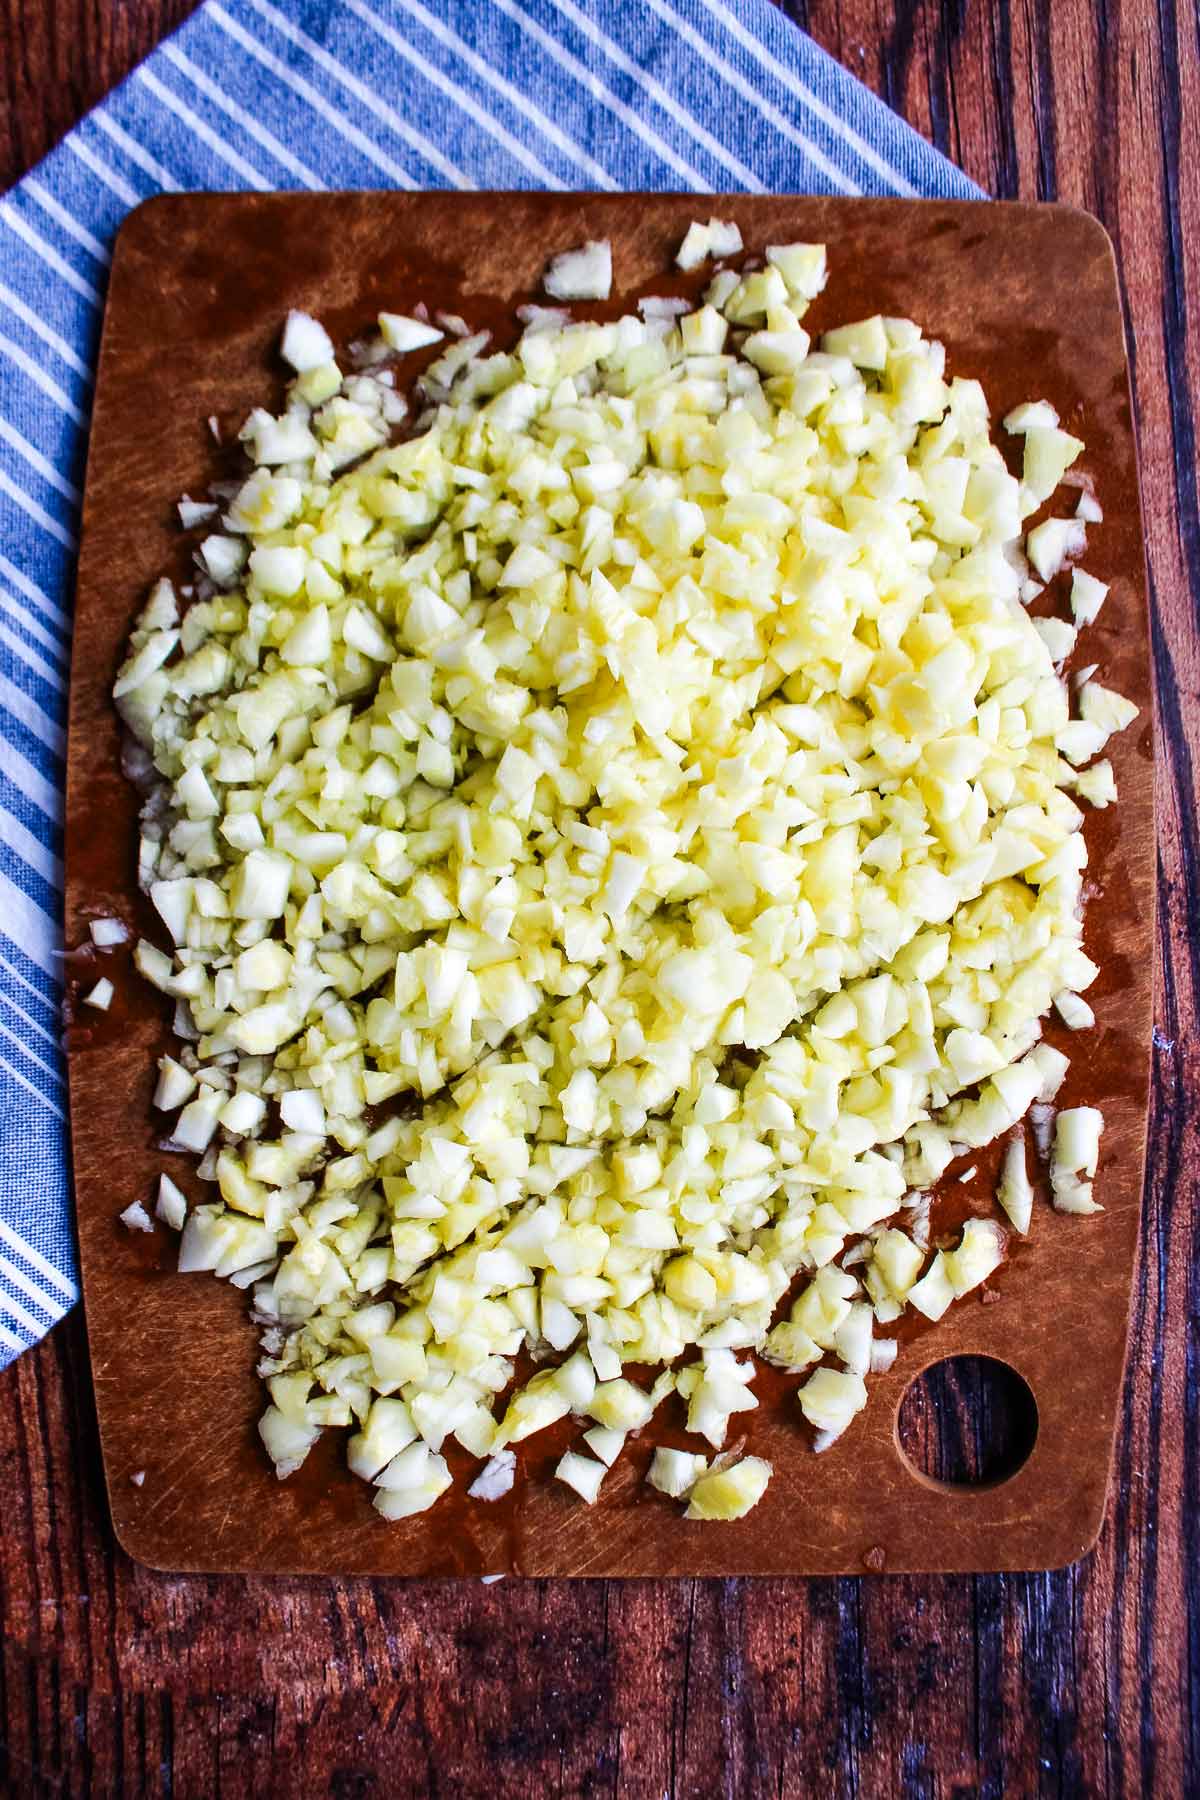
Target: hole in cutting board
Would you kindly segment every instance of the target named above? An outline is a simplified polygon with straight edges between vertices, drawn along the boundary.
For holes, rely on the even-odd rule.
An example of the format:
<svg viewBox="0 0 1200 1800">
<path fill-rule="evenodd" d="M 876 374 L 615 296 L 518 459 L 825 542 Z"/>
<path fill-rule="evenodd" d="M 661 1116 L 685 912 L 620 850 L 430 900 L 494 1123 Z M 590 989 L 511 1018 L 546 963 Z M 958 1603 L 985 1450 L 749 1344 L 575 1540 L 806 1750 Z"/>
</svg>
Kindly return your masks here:
<svg viewBox="0 0 1200 1800">
<path fill-rule="evenodd" d="M 989 1356 L 961 1355 L 943 1359 L 922 1371 L 908 1386 L 897 1413 L 896 1434 L 901 1452 L 915 1474 L 938 1485 L 950 1488 L 997 1486 L 1017 1473 L 1033 1450 L 1038 1430 L 1037 1406 L 1028 1384 L 1010 1365 Z"/>
</svg>

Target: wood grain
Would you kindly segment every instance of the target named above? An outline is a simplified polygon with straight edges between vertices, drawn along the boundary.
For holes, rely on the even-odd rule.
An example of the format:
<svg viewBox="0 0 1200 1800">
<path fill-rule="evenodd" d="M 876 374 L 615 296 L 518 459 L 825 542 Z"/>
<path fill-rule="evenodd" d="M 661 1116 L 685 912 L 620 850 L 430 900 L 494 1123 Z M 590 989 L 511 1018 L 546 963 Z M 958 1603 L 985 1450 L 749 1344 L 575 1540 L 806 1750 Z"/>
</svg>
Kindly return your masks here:
<svg viewBox="0 0 1200 1800">
<path fill-rule="evenodd" d="M 52 148 L 59 138 L 115 84 L 135 67 L 163 36 L 193 11 L 198 0 L 0 0 L 0 192 Z"/>
<path fill-rule="evenodd" d="M 1079 0 L 989 6 L 918 0 L 815 0 L 792 10 L 823 44 L 946 149 L 992 194 L 1074 199 L 1100 213 L 1118 243 L 1129 315 L 1152 580 L 1160 728 L 1160 924 L 1155 1099 L 1130 1363 L 1123 1401 L 1117 1492 L 1098 1550 L 1080 1566 L 1048 1577 L 499 1585 L 160 1579 L 113 1553 L 101 1494 L 85 1348 L 78 1314 L 0 1378 L 0 1489 L 3 1493 L 0 1787 L 18 1794 L 448 1794 L 729 1795 L 990 1796 L 1184 1796 L 1200 1772 L 1200 1506 L 1193 1339 L 1187 1322 L 1198 1316 L 1197 969 L 1187 926 L 1200 864 L 1194 784 L 1200 555 L 1193 426 L 1200 393 L 1194 329 L 1200 237 L 1197 126 L 1200 84 L 1194 20 L 1187 7 Z M 0 70 L 10 69 L 14 39 L 53 15 L 86 30 L 90 0 L 8 4 Z M 42 144 L 65 116 L 51 88 L 25 88 L 19 141 Z M 98 62 L 97 87 L 124 71 Z M 142 0 L 150 24 L 168 9 Z"/>
<path fill-rule="evenodd" d="M 818 1459 L 796 1422 L 794 1381 L 760 1370 L 747 1448 L 770 1459 L 776 1475 L 754 1514 L 736 1526 L 687 1525 L 642 1487 L 654 1443 L 678 1440 L 686 1409 L 670 1399 L 586 1510 L 549 1475 L 578 1430 L 567 1421 L 529 1446 L 512 1498 L 501 1506 L 465 1502 L 474 1460 L 451 1461 L 459 1486 L 432 1511 L 383 1527 L 362 1484 L 347 1479 L 334 1434 L 280 1488 L 255 1435 L 263 1398 L 251 1374 L 256 1347 L 245 1296 L 175 1274 L 175 1242 L 129 1235 L 116 1218 L 111 1171 L 119 1166 L 123 1193 L 151 1196 L 165 1159 L 149 1099 L 157 1058 L 170 1047 L 170 1004 L 136 977 L 128 949 L 102 959 L 118 995 L 104 1016 L 80 1004 L 98 974 L 86 921 L 114 913 L 157 942 L 163 927 L 135 889 L 139 796 L 124 780 L 111 685 L 133 619 L 162 568 L 186 568 L 189 553 L 163 496 L 202 492 L 240 467 L 218 451 L 202 422 L 216 414 L 232 431 L 254 404 L 283 404 L 275 344 L 288 309 L 317 313 L 342 342 L 385 306 L 461 313 L 505 348 L 517 333 L 514 309 L 535 299 L 547 256 L 584 236 L 613 243 L 613 317 L 665 286 L 697 298 L 708 276 L 663 276 L 696 208 L 693 196 L 380 194 L 163 196 L 127 221 L 114 252 L 95 400 L 79 553 L 67 790 L 68 1053 L 76 1197 L 87 1318 L 111 1507 L 119 1542 L 140 1560 L 165 1570 L 413 1574 L 640 1575 L 855 1573 L 869 1555 L 894 1570 L 1060 1567 L 1089 1548 L 1100 1525 L 1121 1378 L 1144 1146 L 1153 927 L 1152 736 L 1142 541 L 1120 309 L 1110 246 L 1093 219 L 1065 208 L 954 202 L 723 196 L 750 252 L 794 239 L 832 245 L 830 284 L 805 317 L 813 336 L 843 320 L 909 310 L 944 339 L 950 370 L 980 379 L 997 416 L 1044 391 L 1087 443 L 1086 468 L 1106 511 L 1090 534 L 1089 563 L 1113 581 L 1105 611 L 1074 653 L 1141 708 L 1141 722 L 1109 745 L 1122 804 L 1088 817 L 1089 877 L 1098 895 L 1086 918 L 1086 947 L 1103 974 L 1090 993 L 1099 1027 L 1081 1039 L 1052 1021 L 1046 1034 L 1072 1061 L 1061 1104 L 1095 1103 L 1106 1118 L 1099 1215 L 1085 1228 L 1042 1207 L 1037 1226 L 988 1285 L 930 1331 L 913 1315 L 901 1353 L 852 1431 Z M 969 1350 L 1009 1360 L 1032 1386 L 1041 1425 L 1031 1459 L 1007 1484 L 968 1494 L 917 1478 L 896 1448 L 894 1413 L 922 1363 Z M 956 1231 L 967 1211 L 991 1212 L 999 1149 L 953 1162 L 935 1191 L 934 1234 Z M 164 343 L 172 343 L 172 407 L 148 411 Z M 1069 577 L 1064 572 L 1037 605 L 1066 617 Z M 192 1158 L 164 1165 L 199 1200 Z M 225 1384 L 219 1431 L 213 1427 L 213 1372 Z M 231 1496 L 254 1512 L 255 1530 L 240 1529 Z"/>
</svg>

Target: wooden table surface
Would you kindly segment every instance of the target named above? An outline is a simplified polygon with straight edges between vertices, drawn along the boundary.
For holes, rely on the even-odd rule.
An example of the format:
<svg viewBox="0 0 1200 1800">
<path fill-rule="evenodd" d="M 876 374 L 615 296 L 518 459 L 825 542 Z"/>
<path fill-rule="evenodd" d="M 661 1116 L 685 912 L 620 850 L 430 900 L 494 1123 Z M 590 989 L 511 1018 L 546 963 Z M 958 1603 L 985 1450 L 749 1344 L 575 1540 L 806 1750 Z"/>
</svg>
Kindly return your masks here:
<svg viewBox="0 0 1200 1800">
<path fill-rule="evenodd" d="M 0 1377 L 1 1792 L 17 1795 L 332 1796 L 776 1796 L 1185 1796 L 1200 1784 L 1200 1439 L 1195 1430 L 1200 1268 L 1196 1086 L 1200 936 L 1188 937 L 1188 909 L 1200 872 L 1194 761 L 1200 749 L 1200 669 L 1194 623 L 1200 603 L 1200 515 L 1195 454 L 1200 370 L 1188 313 L 1200 317 L 1200 86 L 1196 14 L 1177 0 L 810 0 L 789 0 L 796 20 L 996 196 L 1067 200 L 1098 213 L 1116 240 L 1128 310 L 1150 556 L 1160 755 L 1160 932 L 1150 1162 L 1115 1487 L 1099 1548 L 1081 1564 L 1051 1575 L 787 1581 L 478 1584 L 168 1578 L 140 1569 L 114 1550 L 106 1518 L 81 1321 L 74 1316 Z M 186 0 L 0 0 L 0 188 L 13 180 L 190 8 Z"/>
</svg>

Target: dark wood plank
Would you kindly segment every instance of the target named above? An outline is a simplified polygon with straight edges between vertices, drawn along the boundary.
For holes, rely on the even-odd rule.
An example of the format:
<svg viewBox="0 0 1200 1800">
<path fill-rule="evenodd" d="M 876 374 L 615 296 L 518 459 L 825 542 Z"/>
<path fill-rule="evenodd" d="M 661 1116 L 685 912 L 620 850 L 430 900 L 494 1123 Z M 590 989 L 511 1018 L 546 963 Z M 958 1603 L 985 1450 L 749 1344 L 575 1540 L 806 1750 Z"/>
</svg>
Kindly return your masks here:
<svg viewBox="0 0 1200 1800">
<path fill-rule="evenodd" d="M 457 1588 L 454 1584 L 211 1581 L 148 1576 L 111 1551 L 96 1456 L 85 1348 L 77 1316 L 0 1378 L 2 1689 L 1 1785 L 18 1794 L 208 1794 L 249 1792 L 325 1794 L 548 1792 L 672 1796 L 823 1794 L 1182 1796 L 1200 1771 L 1200 1492 L 1190 1320 L 1200 1312 L 1197 1284 L 1197 972 L 1186 920 L 1200 865 L 1194 785 L 1200 559 L 1193 433 L 1200 392 L 1195 337 L 1200 221 L 1195 179 L 1200 79 L 1189 8 L 1059 0 L 972 6 L 915 0 L 790 0 L 801 23 L 996 194 L 1038 197 L 1048 145 L 1060 196 L 1098 211 L 1118 242 L 1129 309 L 1155 607 L 1160 743 L 1160 928 L 1154 1125 L 1115 1499 L 1098 1551 L 1078 1568 L 1052 1577 Z M 7 0 L 0 19 L 7 177 L 70 120 L 54 83 L 31 80 L 18 37 L 87 31 L 91 0 Z M 166 29 L 173 9 L 144 0 L 139 11 Z M 96 60 L 93 93 L 123 71 Z"/>
<path fill-rule="evenodd" d="M 195 8 L 198 0 L 0 0 L 0 192 L 51 149 L 65 132 Z"/>
</svg>

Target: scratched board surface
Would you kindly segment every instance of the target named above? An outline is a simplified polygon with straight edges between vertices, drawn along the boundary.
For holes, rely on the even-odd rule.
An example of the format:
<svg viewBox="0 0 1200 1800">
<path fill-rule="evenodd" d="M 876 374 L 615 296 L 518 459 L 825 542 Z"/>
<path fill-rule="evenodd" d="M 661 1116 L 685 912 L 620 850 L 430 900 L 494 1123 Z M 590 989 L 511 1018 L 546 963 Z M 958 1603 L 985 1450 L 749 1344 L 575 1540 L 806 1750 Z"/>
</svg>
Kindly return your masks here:
<svg viewBox="0 0 1200 1800">
<path fill-rule="evenodd" d="M 199 1196 L 189 1161 L 159 1151 L 149 1097 L 168 1022 L 163 1004 L 122 967 L 112 1014 L 70 1028 L 71 1103 L 85 1300 L 110 1501 L 120 1541 L 140 1561 L 177 1570 L 658 1575 L 1050 1567 L 1072 1559 L 1094 1540 L 1102 1515 L 1121 1374 L 1144 1145 L 1153 907 L 1152 757 L 1142 552 L 1132 429 L 1116 282 L 1107 239 L 1091 219 L 1057 208 L 722 196 L 751 250 L 794 237 L 830 244 L 832 280 L 806 322 L 817 328 L 875 311 L 909 314 L 947 345 L 950 370 L 982 380 L 995 414 L 1044 393 L 1081 437 L 1106 518 L 1092 534 L 1089 563 L 1114 589 L 1085 652 L 1144 712 L 1112 749 L 1122 804 L 1088 820 L 1093 889 L 1086 944 L 1103 972 L 1093 991 L 1099 1029 L 1068 1044 L 1074 1061 L 1062 1102 L 1099 1104 L 1107 1117 L 1097 1219 L 1084 1222 L 1039 1210 L 1036 1229 L 989 1286 L 999 1303 L 968 1299 L 933 1330 L 912 1330 L 891 1373 L 873 1378 L 869 1408 L 833 1450 L 815 1458 L 782 1382 L 762 1381 L 749 1447 L 773 1461 L 777 1474 L 756 1512 L 734 1525 L 683 1525 L 670 1503 L 642 1496 L 651 1437 L 621 1459 L 592 1510 L 546 1478 L 563 1445 L 551 1433 L 531 1444 L 512 1500 L 491 1509 L 448 1497 L 417 1519 L 385 1525 L 328 1433 L 295 1478 L 277 1485 L 257 1443 L 256 1337 L 241 1294 L 208 1278 L 175 1276 L 166 1235 L 134 1239 L 115 1220 L 128 1198 L 148 1194 L 161 1167 Z M 172 501 L 229 472 L 204 422 L 216 413 L 227 437 L 252 405 L 278 398 L 277 326 L 289 306 L 307 308 L 345 341 L 383 306 L 406 311 L 420 299 L 512 336 L 512 307 L 534 297 L 546 256 L 592 235 L 613 239 L 615 312 L 643 292 L 691 291 L 681 278 L 662 279 L 688 220 L 705 206 L 691 196 L 376 195 L 173 197 L 143 207 L 124 229 L 115 258 L 95 410 L 80 562 L 68 801 L 68 944 L 79 944 L 90 916 L 116 911 L 153 936 L 154 920 L 133 889 L 136 801 L 122 778 L 109 690 L 129 625 L 154 576 L 183 564 Z M 966 1351 L 999 1357 L 1026 1378 L 1039 1410 L 1036 1444 L 1021 1470 L 998 1486 L 958 1491 L 915 1474 L 896 1446 L 895 1415 L 907 1384 L 924 1365 Z M 973 1183 L 946 1182 L 941 1218 L 989 1210 L 995 1158 L 980 1157 Z M 681 1415 L 665 1412 L 661 1441 L 681 1442 Z M 92 974 L 86 954 L 72 960 L 76 988 Z"/>
</svg>

